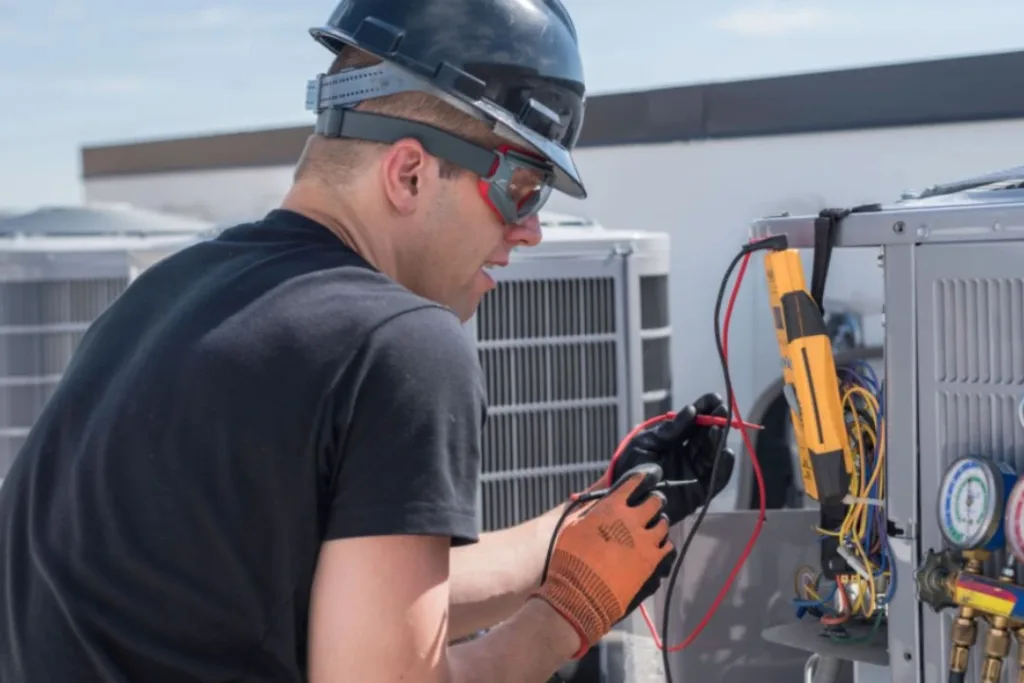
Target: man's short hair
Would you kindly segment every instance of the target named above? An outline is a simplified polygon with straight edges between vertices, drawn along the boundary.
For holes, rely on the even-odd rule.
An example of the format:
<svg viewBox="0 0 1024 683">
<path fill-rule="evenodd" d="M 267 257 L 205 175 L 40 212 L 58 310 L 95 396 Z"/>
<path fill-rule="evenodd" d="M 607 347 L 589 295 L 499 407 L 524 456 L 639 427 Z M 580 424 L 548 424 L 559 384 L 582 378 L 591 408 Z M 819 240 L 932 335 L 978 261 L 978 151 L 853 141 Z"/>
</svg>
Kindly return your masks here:
<svg viewBox="0 0 1024 683">
<path fill-rule="evenodd" d="M 355 106 L 355 110 L 384 114 L 429 124 L 468 140 L 489 147 L 495 146 L 501 141 L 485 124 L 438 98 L 425 92 L 404 92 L 366 100 Z M 385 145 L 376 142 L 341 138 L 327 138 L 313 134 L 308 138 L 295 171 L 295 181 L 311 173 L 329 179 L 333 182 L 343 184 L 369 160 L 373 151 L 385 149 Z M 332 75 L 348 68 L 363 68 L 375 65 L 382 60 L 371 54 L 351 47 L 344 49 L 327 72 Z M 441 160 L 441 177 L 453 177 L 463 170 L 446 160 Z"/>
</svg>

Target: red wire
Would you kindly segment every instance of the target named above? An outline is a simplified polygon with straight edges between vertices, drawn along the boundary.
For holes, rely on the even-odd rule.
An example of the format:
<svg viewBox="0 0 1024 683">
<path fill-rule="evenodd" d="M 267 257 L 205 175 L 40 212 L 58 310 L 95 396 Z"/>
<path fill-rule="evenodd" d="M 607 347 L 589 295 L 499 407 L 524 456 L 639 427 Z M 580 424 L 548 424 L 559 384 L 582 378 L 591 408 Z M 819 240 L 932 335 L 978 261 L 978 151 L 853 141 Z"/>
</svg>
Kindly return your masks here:
<svg viewBox="0 0 1024 683">
<path fill-rule="evenodd" d="M 759 505 L 760 513 L 751 536 L 723 586 L 713 603 L 692 634 L 681 643 L 668 649 L 669 652 L 676 652 L 690 645 L 708 624 L 720 605 L 752 551 L 761 531 L 766 513 L 766 495 L 763 474 L 756 453 L 746 429 L 739 429 L 752 464 L 759 492 Z M 729 299 L 723 324 L 722 343 L 724 355 L 728 364 L 728 338 L 731 318 L 741 285 L 751 254 L 747 253 L 742 261 Z M 612 459 L 614 461 L 637 432 L 663 420 L 672 419 L 675 414 L 671 412 L 650 419 L 634 428 L 621 443 Z M 645 605 L 640 605 L 640 611 L 660 651 L 664 646 L 657 633 L 657 629 L 649 615 Z M 732 400 L 735 420 L 744 421 L 734 394 Z M 665 609 L 671 607 L 666 604 Z"/>
</svg>

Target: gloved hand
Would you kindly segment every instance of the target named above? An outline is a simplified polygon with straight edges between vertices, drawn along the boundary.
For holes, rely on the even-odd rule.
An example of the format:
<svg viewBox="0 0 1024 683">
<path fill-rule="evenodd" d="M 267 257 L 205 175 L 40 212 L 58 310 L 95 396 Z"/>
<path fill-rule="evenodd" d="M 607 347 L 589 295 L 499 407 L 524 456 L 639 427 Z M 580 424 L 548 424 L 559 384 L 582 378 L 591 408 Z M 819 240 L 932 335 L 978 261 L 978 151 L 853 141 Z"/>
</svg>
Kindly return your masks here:
<svg viewBox="0 0 1024 683">
<path fill-rule="evenodd" d="M 723 434 L 723 428 L 716 426 L 701 426 L 696 423 L 697 414 L 727 417 L 727 405 L 718 394 L 708 393 L 678 411 L 674 419 L 656 424 L 641 432 L 631 439 L 603 476 L 593 487 L 605 487 L 618 480 L 624 473 L 641 464 L 656 463 L 662 469 L 665 479 L 672 480 L 696 479 L 698 483 L 692 485 L 672 487 L 665 490 L 667 501 L 666 512 L 670 525 L 675 525 L 705 504 L 710 490 L 713 497 L 718 495 L 730 480 L 735 465 L 735 453 L 729 448 L 723 449 L 714 482 L 710 481 L 717 443 Z"/>
<path fill-rule="evenodd" d="M 668 537 L 668 521 L 663 512 L 666 501 L 664 495 L 651 489 L 663 476 L 656 464 L 646 464 L 623 474 L 605 497 L 584 504 L 567 518 L 557 537 L 545 579 L 534 595 L 546 601 L 572 625 L 580 637 L 580 647 L 573 659 L 579 658 L 620 620 L 634 603 L 639 592 L 652 576 L 668 574 L 676 552 Z"/>
</svg>

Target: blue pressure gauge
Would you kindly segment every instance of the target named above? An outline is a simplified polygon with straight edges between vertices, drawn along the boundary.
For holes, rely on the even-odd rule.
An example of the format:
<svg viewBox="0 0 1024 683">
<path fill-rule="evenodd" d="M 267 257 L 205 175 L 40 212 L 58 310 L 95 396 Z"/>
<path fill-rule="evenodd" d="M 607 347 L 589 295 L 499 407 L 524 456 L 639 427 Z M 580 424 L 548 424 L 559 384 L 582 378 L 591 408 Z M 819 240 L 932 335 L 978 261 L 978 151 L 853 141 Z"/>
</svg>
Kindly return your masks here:
<svg viewBox="0 0 1024 683">
<path fill-rule="evenodd" d="M 938 501 L 939 528 L 948 545 L 961 550 L 998 550 L 1005 544 L 1004 517 L 1007 499 L 1016 481 L 1016 474 L 1007 467 L 983 458 L 968 456 L 958 459 L 949 466 L 943 478 Z"/>
</svg>

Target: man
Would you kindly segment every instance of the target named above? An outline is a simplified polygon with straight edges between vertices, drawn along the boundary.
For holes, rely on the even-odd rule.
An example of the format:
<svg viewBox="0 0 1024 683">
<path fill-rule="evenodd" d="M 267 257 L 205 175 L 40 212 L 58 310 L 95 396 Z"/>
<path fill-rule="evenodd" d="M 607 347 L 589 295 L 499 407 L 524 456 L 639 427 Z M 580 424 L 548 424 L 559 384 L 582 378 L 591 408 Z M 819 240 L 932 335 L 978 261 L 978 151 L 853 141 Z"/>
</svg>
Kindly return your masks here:
<svg viewBox="0 0 1024 683">
<path fill-rule="evenodd" d="M 564 507 L 516 528 L 477 536 L 476 500 L 485 394 L 474 350 L 461 326 L 493 283 L 486 268 L 507 263 L 511 249 L 540 241 L 536 212 L 551 188 L 583 197 L 583 185 L 570 157 L 582 120 L 584 88 L 574 28 L 558 0 L 343 0 L 317 38 L 338 54 L 332 73 L 310 95 L 319 118 L 281 209 L 172 256 L 148 270 L 92 325 L 0 491 L 0 679 L 7 683 L 238 682 L 538 682 L 584 651 L 655 590 L 675 554 L 666 531 L 728 481 L 733 455 L 727 451 L 716 482 L 709 475 L 716 433 L 695 426 L 696 412 L 723 413 L 721 401 L 706 396 L 661 429 L 640 435 L 593 488 L 611 487 L 611 492 L 570 512 L 546 563 L 547 546 Z M 701 481 L 692 489 L 649 491 L 661 474 Z M 448 643 L 482 629 L 487 635 L 456 645 Z"/>
</svg>

